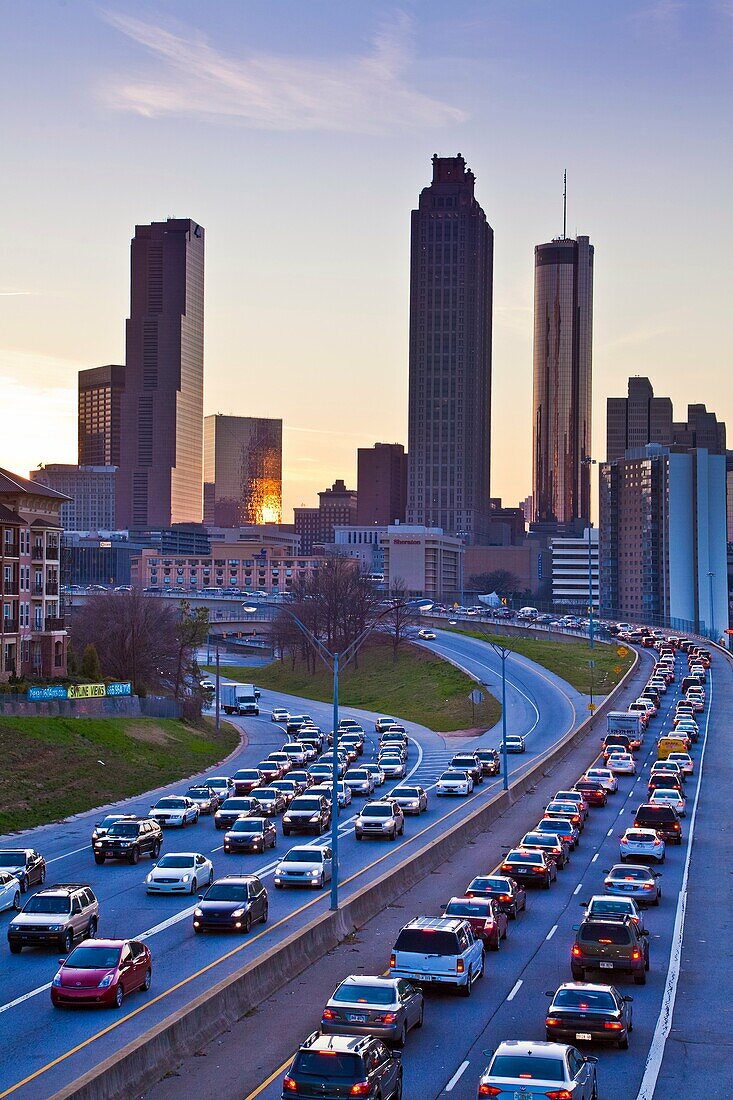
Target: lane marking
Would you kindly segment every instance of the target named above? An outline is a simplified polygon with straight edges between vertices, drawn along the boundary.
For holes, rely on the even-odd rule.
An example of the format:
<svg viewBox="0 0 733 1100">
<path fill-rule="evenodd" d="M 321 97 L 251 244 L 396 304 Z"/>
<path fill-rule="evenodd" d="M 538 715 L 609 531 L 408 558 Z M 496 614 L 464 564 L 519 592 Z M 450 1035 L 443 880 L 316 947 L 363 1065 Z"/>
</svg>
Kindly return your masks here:
<svg viewBox="0 0 733 1100">
<path fill-rule="evenodd" d="M 508 995 L 506 999 L 508 1001 L 512 1001 L 516 996 L 520 989 L 523 984 L 523 979 L 518 979 L 514 986 Z"/>
<path fill-rule="evenodd" d="M 0 1006 L 0 1014 L 1 1014 L 27 1001 L 38 994 L 51 988 L 51 983 L 46 983 L 46 984 L 22 995 L 2 1006 Z"/>
<path fill-rule="evenodd" d="M 446 1086 L 445 1091 L 447 1092 L 451 1092 L 469 1065 L 469 1061 L 463 1061 L 455 1073 Z"/>
<path fill-rule="evenodd" d="M 281 1074 L 283 1074 L 290 1064 L 293 1056 L 291 1055 L 282 1065 L 272 1072 L 262 1083 L 249 1093 L 245 1100 L 253 1100 Z"/>
<path fill-rule="evenodd" d="M 556 923 L 550 930 L 545 938 L 547 942 L 553 937 L 559 927 Z"/>
<path fill-rule="evenodd" d="M 598 860 L 599 856 L 600 853 L 596 852 L 596 853 L 592 858 L 591 862 L 594 863 Z"/>
<path fill-rule="evenodd" d="M 73 855 L 81 853 L 90 849 L 92 845 L 88 844 L 80 848 L 72 851 L 66 852 L 61 855 L 46 860 L 46 866 Z"/>
<path fill-rule="evenodd" d="M 578 883 L 578 884 L 574 890 L 572 894 L 576 895 L 581 891 L 583 883 Z"/>
</svg>

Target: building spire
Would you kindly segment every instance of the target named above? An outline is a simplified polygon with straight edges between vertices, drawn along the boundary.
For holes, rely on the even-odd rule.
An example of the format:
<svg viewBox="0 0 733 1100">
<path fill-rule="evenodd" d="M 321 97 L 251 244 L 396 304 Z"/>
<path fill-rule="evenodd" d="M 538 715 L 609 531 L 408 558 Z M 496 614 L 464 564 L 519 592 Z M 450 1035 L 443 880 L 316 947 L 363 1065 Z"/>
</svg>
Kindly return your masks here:
<svg viewBox="0 0 733 1100">
<path fill-rule="evenodd" d="M 566 231 L 567 219 L 567 171 L 564 169 L 564 179 L 563 202 L 563 240 L 567 239 Z"/>
</svg>

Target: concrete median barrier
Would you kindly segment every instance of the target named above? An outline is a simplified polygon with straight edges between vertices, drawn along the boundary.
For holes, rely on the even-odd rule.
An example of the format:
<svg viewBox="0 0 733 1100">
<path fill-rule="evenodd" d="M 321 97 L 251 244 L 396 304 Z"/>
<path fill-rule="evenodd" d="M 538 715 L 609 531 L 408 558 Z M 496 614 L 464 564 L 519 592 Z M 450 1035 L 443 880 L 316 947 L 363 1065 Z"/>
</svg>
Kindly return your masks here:
<svg viewBox="0 0 733 1100">
<path fill-rule="evenodd" d="M 635 677 L 641 661 L 636 653 L 634 664 L 611 694 L 599 706 L 597 712 L 531 764 L 506 792 L 500 791 L 448 829 L 442 835 L 351 895 L 339 911 L 321 914 L 262 955 L 219 982 L 84 1075 L 72 1085 L 56 1093 L 51 1100 L 118 1100 L 137 1096 L 186 1057 L 198 1050 L 358 929 L 499 818 L 506 809 L 533 788 L 538 778 L 579 747 L 587 750 L 580 764 L 584 767 L 598 755 L 598 741 L 591 735 L 601 730 L 606 712 L 616 706 L 618 697 Z"/>
</svg>

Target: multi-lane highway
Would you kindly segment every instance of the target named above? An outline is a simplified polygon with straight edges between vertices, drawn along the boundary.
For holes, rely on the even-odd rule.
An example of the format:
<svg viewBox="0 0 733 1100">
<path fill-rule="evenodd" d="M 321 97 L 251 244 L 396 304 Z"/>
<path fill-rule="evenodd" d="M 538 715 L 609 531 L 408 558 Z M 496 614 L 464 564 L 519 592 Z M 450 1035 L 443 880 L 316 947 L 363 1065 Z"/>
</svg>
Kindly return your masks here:
<svg viewBox="0 0 733 1100">
<path fill-rule="evenodd" d="M 117 1015 L 95 1010 L 57 1011 L 50 1006 L 49 984 L 57 968 L 56 952 L 25 950 L 21 956 L 10 956 L 4 943 L 9 914 L 0 915 L 0 951 L 4 952 L 0 981 L 0 1043 L 5 1055 L 0 1066 L 0 1096 L 35 1097 L 49 1095 L 174 1011 L 327 907 L 327 894 L 271 891 L 269 923 L 240 941 L 224 935 L 195 936 L 192 927 L 193 900 L 172 896 L 146 896 L 144 882 L 149 867 L 146 859 L 136 866 L 118 863 L 95 866 L 90 845 L 90 831 L 101 814 L 95 812 L 18 836 L 0 838 L 2 847 L 33 846 L 48 859 L 48 882 L 83 882 L 92 886 L 100 902 L 99 936 L 145 938 L 153 954 L 153 986 L 150 993 L 131 996 Z M 525 734 L 529 751 L 523 756 L 510 758 L 512 768 L 519 772 L 584 718 L 583 701 L 569 686 L 528 662 L 517 660 L 508 666 L 507 706 L 510 731 Z M 472 799 L 447 802 L 433 798 L 428 813 L 406 822 L 405 836 L 392 846 L 359 845 L 353 839 L 353 811 L 342 811 L 340 826 L 341 876 L 345 893 L 358 889 L 399 859 L 429 842 L 447 822 L 453 822 L 496 791 L 498 780 L 478 787 Z M 216 875 L 242 870 L 257 872 L 270 887 L 275 858 L 223 855 L 221 834 L 205 816 L 196 826 L 165 834 L 164 851 L 199 851 L 213 858 Z M 304 701 L 262 692 L 262 717 L 242 720 L 248 742 L 223 771 L 255 764 L 283 741 L 282 732 L 268 720 L 271 708 L 280 704 L 296 712 L 305 708 Z M 409 763 L 413 779 L 429 788 L 464 739 L 443 737 L 411 725 L 412 748 Z M 447 634 L 433 646 L 496 688 L 499 660 L 483 643 Z M 370 735 L 366 759 L 374 753 L 373 716 L 348 708 L 341 713 L 362 717 Z M 311 702 L 306 708 L 323 727 L 329 726 L 330 708 Z M 125 811 L 146 813 L 152 799 L 147 795 L 124 802 Z M 499 744 L 499 730 L 490 731 L 480 741 L 489 747 Z M 280 835 L 277 856 L 302 839 L 285 840 Z M 185 790 L 185 783 L 171 785 L 166 791 Z"/>
<path fill-rule="evenodd" d="M 633 1030 L 628 1051 L 596 1048 L 601 1100 L 668 1100 L 671 1095 L 727 1096 L 726 1051 L 729 1047 L 725 1008 L 731 989 L 731 967 L 714 929 L 728 926 L 729 874 L 721 875 L 722 838 L 717 811 L 729 772 L 726 738 L 732 716 L 733 670 L 725 658 L 717 657 L 708 679 L 706 710 L 698 719 L 702 736 L 692 751 L 696 771 L 686 784 L 687 807 L 681 847 L 668 846 L 663 872 L 661 904 L 645 911 L 650 937 L 651 968 L 644 988 L 617 978 L 621 991 L 633 997 Z M 445 1095 L 457 1100 L 476 1097 L 478 1078 L 487 1061 L 483 1052 L 507 1038 L 544 1039 L 548 992 L 570 979 L 570 950 L 581 915 L 581 901 L 602 890 L 604 871 L 618 861 L 618 840 L 646 796 L 647 779 L 659 735 L 669 731 L 679 688 L 679 674 L 651 725 L 638 759 L 637 776 L 619 779 L 619 791 L 604 808 L 593 809 L 577 850 L 551 890 L 530 893 L 528 912 L 510 925 L 510 937 L 500 953 L 487 955 L 487 973 L 467 1001 L 447 993 L 428 992 L 423 1030 L 411 1032 L 403 1057 L 406 1100 Z M 515 845 L 525 830 L 536 822 L 554 791 L 570 785 L 579 774 L 579 762 L 571 756 L 538 783 L 537 791 L 521 800 L 483 837 L 400 898 L 400 906 L 386 910 L 359 931 L 357 945 L 345 944 L 267 1001 L 253 1019 L 246 1021 L 212 1053 L 207 1072 L 221 1100 L 276 1100 L 289 1054 L 319 1022 L 321 1009 L 338 982 L 348 973 L 383 973 L 399 927 L 415 915 L 440 913 L 440 904 L 463 890 L 475 873 L 491 871 L 504 848 Z M 150 1091 L 150 1100 L 170 1100 L 176 1094 L 170 1081 Z M 187 1062 L 183 1069 L 194 1091 L 204 1071 Z M 242 1042 L 253 1052 L 243 1065 L 241 1055 Z M 685 658 L 677 657 L 678 673 Z M 676 1087 L 683 1078 L 688 1088 Z"/>
</svg>

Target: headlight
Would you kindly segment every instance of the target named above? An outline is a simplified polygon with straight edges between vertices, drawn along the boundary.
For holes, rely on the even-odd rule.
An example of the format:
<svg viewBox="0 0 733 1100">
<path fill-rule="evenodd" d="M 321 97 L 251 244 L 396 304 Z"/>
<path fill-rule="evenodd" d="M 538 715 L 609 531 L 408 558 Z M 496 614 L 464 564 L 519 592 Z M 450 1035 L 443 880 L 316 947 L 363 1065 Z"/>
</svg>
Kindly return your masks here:
<svg viewBox="0 0 733 1100">
<path fill-rule="evenodd" d="M 189 881 L 191 876 L 189 874 L 185 874 L 182 879 L 183 882 L 187 882 Z"/>
<path fill-rule="evenodd" d="M 60 932 L 64 926 L 60 924 L 54 924 L 47 927 L 50 932 Z"/>
<path fill-rule="evenodd" d="M 21 931 L 21 926 L 17 924 L 10 924 L 8 930 L 13 932 L 17 932 Z"/>
<path fill-rule="evenodd" d="M 321 872 L 317 869 L 313 869 L 310 873 L 312 877 L 318 877 L 319 873 Z"/>
<path fill-rule="evenodd" d="M 153 880 L 153 875 L 154 874 L 150 873 L 146 876 L 146 882 L 150 884 Z"/>
<path fill-rule="evenodd" d="M 115 972 L 113 971 L 107 974 L 103 977 L 99 983 L 99 988 L 107 988 L 113 983 L 115 976 Z"/>
<path fill-rule="evenodd" d="M 320 815 L 318 813 L 311 815 L 310 822 L 312 823 L 316 823 L 320 820 Z"/>
<path fill-rule="evenodd" d="M 194 917 L 197 918 L 202 918 L 203 916 L 203 911 L 200 909 L 196 909 L 194 912 Z"/>
<path fill-rule="evenodd" d="M 239 918 L 244 915 L 245 909 L 242 907 L 232 912 L 231 916 L 234 918 Z"/>
<path fill-rule="evenodd" d="M 286 813 L 283 817 L 283 821 L 289 823 L 292 819 L 291 820 L 291 815 L 287 814 Z M 316 820 L 313 818 L 311 818 L 311 821 Z"/>
<path fill-rule="evenodd" d="M 101 840 L 99 841 L 95 841 L 93 846 L 97 848 L 102 847 L 102 842 Z"/>
<path fill-rule="evenodd" d="M 62 983 L 61 978 L 61 971 L 57 972 L 52 981 L 52 986 L 57 988 L 61 987 Z"/>
</svg>

